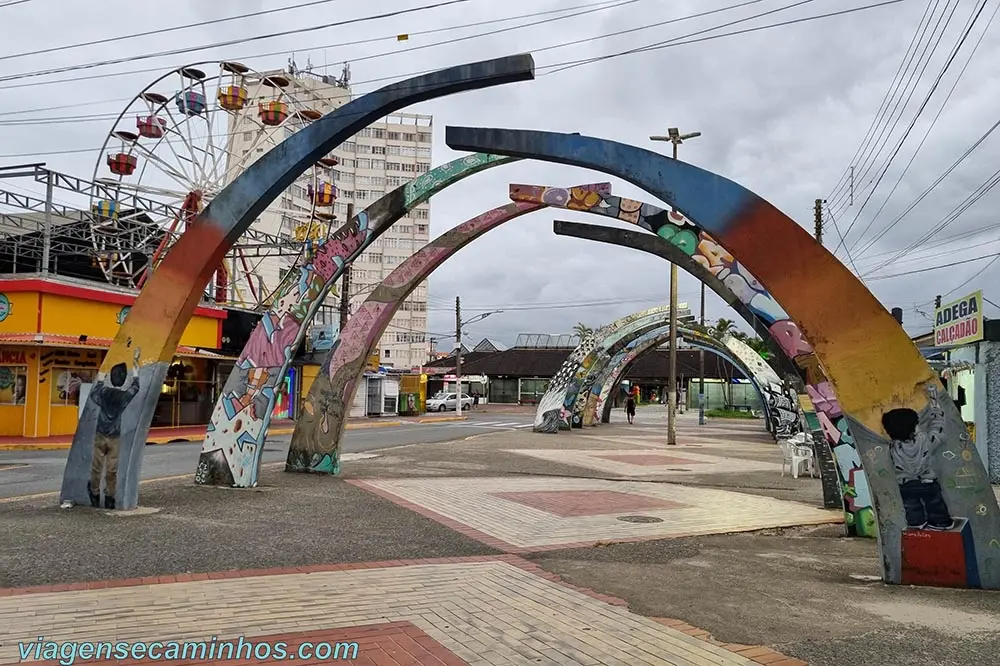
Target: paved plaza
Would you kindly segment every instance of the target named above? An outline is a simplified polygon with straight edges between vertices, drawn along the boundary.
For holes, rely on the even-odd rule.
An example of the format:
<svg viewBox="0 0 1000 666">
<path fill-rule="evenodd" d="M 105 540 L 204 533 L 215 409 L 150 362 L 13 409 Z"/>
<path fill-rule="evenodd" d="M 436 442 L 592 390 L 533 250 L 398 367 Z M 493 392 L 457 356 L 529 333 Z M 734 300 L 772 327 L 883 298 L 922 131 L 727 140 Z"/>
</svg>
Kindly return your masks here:
<svg viewBox="0 0 1000 666">
<path fill-rule="evenodd" d="M 842 522 L 842 514 L 790 502 L 728 491 L 672 485 L 580 479 L 499 477 L 493 478 L 376 480 L 353 482 L 395 502 L 506 552 L 526 552 L 589 546 L 599 542 L 621 542 L 747 531 L 778 527 Z"/>
<path fill-rule="evenodd" d="M 628 611 L 619 600 L 598 598 L 554 581 L 539 568 L 523 560 L 486 559 L 435 563 L 391 563 L 373 568 L 349 566 L 333 570 L 143 584 L 123 581 L 121 586 L 56 593 L 39 593 L 0 597 L 0 619 L 7 639 L 0 649 L 0 663 L 18 663 L 17 641 L 33 641 L 40 634 L 53 641 L 200 641 L 213 636 L 222 641 L 248 635 L 259 641 L 285 641 L 292 647 L 304 641 L 357 641 L 358 657 L 346 663 L 379 665 L 432 664 L 499 666 L 505 664 L 573 664 L 621 666 L 754 666 L 753 657 L 773 652 L 747 646 L 733 646 L 745 654 L 716 645 L 656 621 Z M 769 662 L 784 666 L 797 662 L 779 659 Z M 297 663 L 325 663 L 319 659 Z"/>
<path fill-rule="evenodd" d="M 386 447 L 346 453 L 341 478 L 285 474 L 281 462 L 264 464 L 261 486 L 253 491 L 196 487 L 187 475 L 144 483 L 140 512 L 60 511 L 50 495 L 0 502 L 0 522 L 13 538 L 0 555 L 0 663 L 18 663 L 18 641 L 213 641 L 282 642 L 289 658 L 255 658 L 234 663 L 335 663 L 321 654 L 299 655 L 298 648 L 328 642 L 346 651 L 338 662 L 371 666 L 544 664 L 726 666 L 733 664 L 910 666 L 916 653 L 941 666 L 984 663 L 1000 649 L 995 594 L 884 586 L 877 580 L 878 554 L 874 540 L 844 538 L 841 513 L 822 509 L 820 480 L 780 475 L 780 452 L 758 421 L 719 422 L 698 427 L 696 412 L 680 417 L 677 446 L 666 446 L 662 409 L 642 408 L 638 426 L 619 423 L 549 435 L 532 433 L 523 416 L 472 415 L 469 421 L 433 427 L 455 432 L 451 439 L 395 441 L 386 427 Z M 181 664 L 220 663 L 197 652 Z M 147 657 L 127 661 L 81 661 L 75 663 L 152 663 Z"/>
</svg>

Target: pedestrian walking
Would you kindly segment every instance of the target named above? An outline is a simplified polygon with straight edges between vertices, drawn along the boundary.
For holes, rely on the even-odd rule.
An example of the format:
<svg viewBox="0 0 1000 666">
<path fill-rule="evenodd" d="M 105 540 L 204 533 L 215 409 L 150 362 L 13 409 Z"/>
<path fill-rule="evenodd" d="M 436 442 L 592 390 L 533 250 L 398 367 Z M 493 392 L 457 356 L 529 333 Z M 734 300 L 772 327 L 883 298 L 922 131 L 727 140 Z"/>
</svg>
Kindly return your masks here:
<svg viewBox="0 0 1000 666">
<path fill-rule="evenodd" d="M 480 396 L 479 392 L 475 392 L 473 395 L 473 409 L 477 409 L 479 404 Z"/>
<path fill-rule="evenodd" d="M 633 423 L 636 411 L 636 404 L 634 396 L 630 394 L 626 400 L 625 409 L 629 425 Z"/>
</svg>

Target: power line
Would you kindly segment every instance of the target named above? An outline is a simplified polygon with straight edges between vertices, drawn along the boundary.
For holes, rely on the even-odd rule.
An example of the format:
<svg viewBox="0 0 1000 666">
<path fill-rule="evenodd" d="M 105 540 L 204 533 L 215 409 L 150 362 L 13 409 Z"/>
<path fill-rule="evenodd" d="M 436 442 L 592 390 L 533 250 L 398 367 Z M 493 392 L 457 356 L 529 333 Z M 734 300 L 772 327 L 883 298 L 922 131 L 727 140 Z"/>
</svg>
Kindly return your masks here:
<svg viewBox="0 0 1000 666">
<path fill-rule="evenodd" d="M 961 80 L 966 70 L 988 29 L 988 23 L 969 55 L 964 66 L 956 78 L 937 113 L 928 127 L 922 139 L 885 199 L 856 240 L 852 249 L 857 247 L 875 222 L 890 200 L 910 168 L 940 117 L 958 84 Z M 986 0 L 983 0 L 980 10 L 971 18 L 963 37 L 953 50 L 952 57 L 958 52 L 986 4 Z M 939 76 L 938 81 L 947 69 L 947 64 Z M 990 24 L 996 14 L 996 9 L 990 18 Z M 1000 3 L 996 7 L 1000 10 Z M 888 162 L 885 169 L 888 170 Z"/>
<path fill-rule="evenodd" d="M 983 0 L 974 18 L 963 33 L 957 45 L 948 58 L 902 136 L 897 143 L 895 148 L 882 169 L 875 182 L 874 186 L 858 210 L 854 219 L 845 234 L 845 238 L 858 220 L 865 207 L 871 199 L 889 168 L 892 162 L 898 154 L 913 128 L 927 106 L 931 98 L 936 91 L 943 77 L 954 61 L 961 47 L 971 32 L 972 28 L 981 15 L 987 0 Z"/>
<path fill-rule="evenodd" d="M 935 0 L 929 0 L 918 25 L 918 29 L 914 31 L 913 36 L 901 61 L 880 104 L 876 115 L 864 136 L 849 164 L 854 166 L 860 156 L 864 147 L 881 119 L 884 110 L 888 108 L 889 101 L 896 87 L 896 81 L 901 73 L 920 32 L 920 28 L 928 14 Z M 833 201 L 838 194 L 841 185 L 850 174 L 850 167 L 848 167 L 830 193 L 826 197 L 828 201 Z"/>
<path fill-rule="evenodd" d="M 342 0 L 311 0 L 313 1 L 239 15 L 201 21 L 184 25 L 165 28 L 83 42 L 0 56 L 1 61 L 55 52 L 67 51 L 83 47 L 92 46 L 145 37 L 193 28 L 267 15 L 307 7 L 341 1 Z M 1 8 L 9 5 L 0 5 Z"/>
<path fill-rule="evenodd" d="M 995 257 L 1000 256 L 1000 252 L 976 257 L 923 268 L 904 272 L 887 275 L 877 276 L 869 278 L 870 281 L 888 279 L 927 272 L 943 268 L 947 268 Z"/>
<path fill-rule="evenodd" d="M 499 34 L 571 19 L 628 5 L 644 0 L 604 0 L 599 2 L 561 9 L 530 13 L 446 27 L 408 33 L 409 37 L 438 33 L 516 20 L 526 19 L 571 11 L 575 13 L 476 34 L 400 50 L 391 50 L 347 61 L 353 62 L 397 55 L 404 55 L 415 51 L 483 37 L 492 37 Z M 532 53 L 543 52 L 640 30 L 648 29 L 724 11 L 763 1 L 751 0 L 710 11 L 686 15 L 659 23 L 574 41 L 564 42 L 531 50 Z M 0 90 L 64 82 L 114 77 L 139 73 L 162 72 L 162 67 L 102 74 L 86 77 L 77 77 L 10 86 L 0 86 Z M 305 51 L 321 50 L 386 41 L 397 41 L 398 35 L 394 35 L 357 40 L 301 49 Z M 71 108 L 76 105 L 62 105 L 58 107 L 48 107 L 22 111 L 0 112 L 0 115 L 10 115 L 63 108 Z M 285 54 L 287 50 L 261 54 L 241 55 L 237 59 L 248 59 L 269 57 Z M 128 101 L 124 98 L 114 101 Z"/>
<path fill-rule="evenodd" d="M 912 99 L 920 82 L 941 42 L 958 6 L 958 0 L 956 0 L 942 27 L 941 23 L 946 14 L 939 16 L 928 41 L 919 57 L 918 64 L 919 70 L 915 67 L 905 85 L 908 90 L 904 99 L 900 96 L 890 114 L 895 117 L 884 127 L 875 140 L 879 144 L 872 146 L 860 167 L 856 167 L 855 173 L 862 171 L 855 181 L 862 181 L 874 169 L 878 171 L 877 165 L 882 158 L 882 151 L 886 148 Z M 874 185 L 876 189 L 878 184 L 873 178 L 859 190 L 854 191 L 855 197 Z M 945 12 L 953 0 L 948 0 L 945 8 Z M 941 27 L 941 32 L 937 35 L 938 27 Z M 843 197 L 837 205 L 843 204 Z M 868 203 L 866 199 L 861 209 Z M 844 234 L 847 237 L 849 231 Z"/>
<path fill-rule="evenodd" d="M 351 25 L 408 14 L 416 13 L 469 2 L 473 0 L 444 0 L 434 4 L 334 22 L 272 33 L 196 46 L 180 48 L 113 59 L 22 73 L 0 77 L 0 81 L 9 81 L 48 75 L 58 73 L 83 70 L 110 65 L 181 54 L 292 35 L 347 25 Z"/>
<path fill-rule="evenodd" d="M 875 143 L 883 137 L 886 129 L 894 124 L 892 118 L 899 107 L 899 103 L 913 79 L 913 74 L 923 57 L 923 53 L 918 60 L 914 61 L 927 30 L 930 25 L 939 4 L 941 0 L 929 0 L 909 46 L 889 87 L 870 128 L 851 161 L 847 172 L 852 178 L 867 165 L 869 152 L 874 149 Z M 839 192 L 832 192 L 828 197 L 828 201 L 832 208 L 838 207 L 845 195 L 843 189 Z M 853 182 L 848 182 L 848 194 L 853 194 Z M 909 67 L 916 65 L 912 71 Z M 901 95 L 896 98 L 897 91 Z"/>
<path fill-rule="evenodd" d="M 882 2 L 830 13 L 812 16 L 716 35 L 711 35 L 685 41 L 676 41 L 707 32 L 702 30 L 670 40 L 593 58 L 556 63 L 536 67 L 537 70 L 558 68 L 544 74 L 552 74 L 569 68 L 564 65 L 578 66 L 604 61 L 627 55 L 702 42 L 795 24 L 867 10 L 900 3 L 905 0 L 887 0 Z M 89 152 L 95 149 L 68 150 L 0 155 L 0 158 L 26 157 L 33 156 L 54 155 Z M 435 71 L 435 68 L 401 75 L 394 75 L 372 79 L 360 83 L 369 83 L 415 76 Z M 816 0 L 801 0 L 783 8 L 785 9 Z M 736 22 L 744 22 L 757 17 L 751 16 Z"/>
</svg>

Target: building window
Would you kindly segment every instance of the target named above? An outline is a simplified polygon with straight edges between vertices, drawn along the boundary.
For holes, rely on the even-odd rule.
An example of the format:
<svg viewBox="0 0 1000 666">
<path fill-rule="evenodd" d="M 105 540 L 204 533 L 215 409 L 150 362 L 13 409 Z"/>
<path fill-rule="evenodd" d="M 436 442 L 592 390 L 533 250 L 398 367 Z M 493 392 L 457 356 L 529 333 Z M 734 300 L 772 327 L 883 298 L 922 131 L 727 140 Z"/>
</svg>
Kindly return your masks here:
<svg viewBox="0 0 1000 666">
<path fill-rule="evenodd" d="M 372 146 L 364 144 L 357 144 L 356 148 L 356 152 L 360 154 L 372 154 Z"/>
<path fill-rule="evenodd" d="M 413 217 L 416 219 L 429 219 L 429 210 L 421 208 L 418 208 L 413 211 Z"/>
<path fill-rule="evenodd" d="M 367 190 L 359 189 L 355 191 L 355 199 L 361 199 L 365 200 L 370 198 Z"/>
<path fill-rule="evenodd" d="M 390 155 L 397 156 L 401 154 L 401 147 L 397 145 L 389 145 L 387 148 L 387 154 Z"/>
<path fill-rule="evenodd" d="M 358 158 L 356 161 L 356 168 L 369 169 L 371 168 L 371 160 L 368 158 Z"/>
<path fill-rule="evenodd" d="M 428 231 L 428 226 L 425 224 L 417 224 L 416 227 L 416 233 L 419 234 L 426 234 Z"/>
<path fill-rule="evenodd" d="M 371 146 L 371 153 L 379 155 L 386 155 L 386 148 L 383 146 Z"/>
<path fill-rule="evenodd" d="M 372 159 L 371 163 L 372 169 L 377 170 L 385 170 L 385 165 L 386 165 L 385 161 L 378 159 Z"/>
<path fill-rule="evenodd" d="M 338 158 L 339 162 L 341 166 L 346 167 L 352 168 L 356 167 L 356 160 L 352 158 Z"/>
<path fill-rule="evenodd" d="M 0 404 L 5 405 L 25 405 L 27 385 L 27 366 L 0 366 Z"/>
<path fill-rule="evenodd" d="M 249 142 L 253 140 L 253 134 L 255 134 L 251 131 L 245 131 L 243 134 L 243 140 Z"/>
<path fill-rule="evenodd" d="M 402 165 L 397 162 L 386 162 L 386 170 L 391 171 L 398 171 L 402 170 Z"/>
<path fill-rule="evenodd" d="M 432 139 L 431 133 L 427 132 L 419 132 L 418 135 L 418 141 L 426 143 L 430 143 Z"/>
<path fill-rule="evenodd" d="M 402 136 L 402 140 L 411 142 L 416 140 L 416 134 L 412 133 L 403 133 Z"/>
<path fill-rule="evenodd" d="M 358 132 L 356 136 L 359 137 L 370 137 L 372 136 L 371 132 L 371 128 L 365 128 Z"/>
<path fill-rule="evenodd" d="M 384 349 L 383 352 L 383 357 L 386 358 L 390 358 L 391 356 L 391 350 L 389 349 Z"/>
<path fill-rule="evenodd" d="M 357 147 L 355 142 L 352 141 L 348 141 L 341 144 L 340 149 L 346 152 L 355 152 Z"/>
<path fill-rule="evenodd" d="M 373 138 L 385 138 L 386 130 L 379 128 L 372 128 L 371 130 L 372 134 L 371 134 Z"/>
<path fill-rule="evenodd" d="M 415 165 L 416 167 L 416 172 L 420 173 L 424 173 L 428 171 L 430 167 L 430 165 L 426 163 L 419 163 Z"/>
<path fill-rule="evenodd" d="M 57 368 L 52 369 L 51 376 L 56 379 L 51 385 L 50 402 L 51 406 L 79 406 L 79 395 L 80 385 L 84 383 L 93 383 L 95 379 L 96 369 L 68 368 Z"/>
</svg>

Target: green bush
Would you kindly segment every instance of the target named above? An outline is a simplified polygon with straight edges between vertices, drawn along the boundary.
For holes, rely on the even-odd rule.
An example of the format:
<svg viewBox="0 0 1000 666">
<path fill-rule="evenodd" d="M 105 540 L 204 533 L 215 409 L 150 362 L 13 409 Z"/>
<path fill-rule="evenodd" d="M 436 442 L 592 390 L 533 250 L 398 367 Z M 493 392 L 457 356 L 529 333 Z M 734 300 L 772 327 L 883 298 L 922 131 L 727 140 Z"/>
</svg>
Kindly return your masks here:
<svg viewBox="0 0 1000 666">
<path fill-rule="evenodd" d="M 750 419 L 758 418 L 748 411 L 724 409 L 712 409 L 705 412 L 705 416 L 712 418 Z"/>
</svg>

